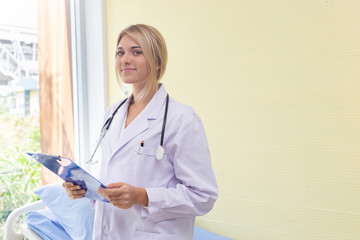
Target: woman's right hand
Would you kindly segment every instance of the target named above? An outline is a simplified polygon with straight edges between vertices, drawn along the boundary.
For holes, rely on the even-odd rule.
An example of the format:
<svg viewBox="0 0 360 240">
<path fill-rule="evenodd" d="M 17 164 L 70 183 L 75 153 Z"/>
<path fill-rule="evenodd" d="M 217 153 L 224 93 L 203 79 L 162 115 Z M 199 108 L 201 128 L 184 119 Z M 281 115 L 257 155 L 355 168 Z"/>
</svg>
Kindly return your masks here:
<svg viewBox="0 0 360 240">
<path fill-rule="evenodd" d="M 74 183 L 70 182 L 65 182 L 61 185 L 65 188 L 66 192 L 70 199 L 75 200 L 73 199 L 78 199 L 83 198 L 86 191 L 85 189 L 81 189 L 81 186 L 79 185 L 75 185 Z"/>
</svg>

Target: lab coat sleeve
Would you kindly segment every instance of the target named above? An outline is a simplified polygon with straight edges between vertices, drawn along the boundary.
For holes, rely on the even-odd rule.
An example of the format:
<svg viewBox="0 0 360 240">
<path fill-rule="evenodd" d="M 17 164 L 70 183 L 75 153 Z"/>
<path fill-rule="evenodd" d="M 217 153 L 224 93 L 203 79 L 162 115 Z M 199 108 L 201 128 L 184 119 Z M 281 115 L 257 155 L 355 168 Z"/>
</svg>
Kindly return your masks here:
<svg viewBox="0 0 360 240">
<path fill-rule="evenodd" d="M 149 200 L 147 211 L 143 211 L 143 216 L 147 217 L 147 221 L 151 221 L 156 222 L 179 217 L 204 215 L 211 210 L 218 196 L 218 190 L 214 174 L 212 168 L 208 144 L 202 122 L 196 114 L 192 113 L 187 119 L 190 121 L 183 121 L 173 140 L 173 146 L 171 151 L 173 155 L 174 170 L 175 176 L 179 183 L 173 188 L 167 188 L 163 187 L 155 188 L 146 188 Z"/>
</svg>

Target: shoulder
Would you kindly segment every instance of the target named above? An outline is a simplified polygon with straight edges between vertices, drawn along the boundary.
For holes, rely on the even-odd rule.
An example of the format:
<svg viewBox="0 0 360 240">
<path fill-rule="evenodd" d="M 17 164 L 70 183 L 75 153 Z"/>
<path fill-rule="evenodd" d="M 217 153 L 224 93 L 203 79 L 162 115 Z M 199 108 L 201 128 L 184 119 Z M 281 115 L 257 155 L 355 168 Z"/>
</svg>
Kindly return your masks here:
<svg viewBox="0 0 360 240">
<path fill-rule="evenodd" d="M 166 126 L 172 134 L 169 134 L 168 137 L 169 142 L 174 141 L 173 143 L 176 145 L 182 141 L 192 140 L 196 139 L 198 143 L 206 141 L 206 136 L 205 131 L 202 120 L 198 115 L 193 108 L 187 105 L 170 98 L 168 110 L 168 118 Z"/>
<path fill-rule="evenodd" d="M 168 111 L 168 115 L 172 117 L 173 120 L 180 121 L 185 123 L 187 122 L 191 122 L 201 120 L 193 108 L 176 100 L 172 98 L 170 98 L 169 101 Z"/>
<path fill-rule="evenodd" d="M 127 100 L 127 98 L 125 98 L 120 100 L 119 100 L 108 107 L 106 111 L 105 116 L 106 118 L 110 117 L 110 116 L 121 103 Z"/>
</svg>

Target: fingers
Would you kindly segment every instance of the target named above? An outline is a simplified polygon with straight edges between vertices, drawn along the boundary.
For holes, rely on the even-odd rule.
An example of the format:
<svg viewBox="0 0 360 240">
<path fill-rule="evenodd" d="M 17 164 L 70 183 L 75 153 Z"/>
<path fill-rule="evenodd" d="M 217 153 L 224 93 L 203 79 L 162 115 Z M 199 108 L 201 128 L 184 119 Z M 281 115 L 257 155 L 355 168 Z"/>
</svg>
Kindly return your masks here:
<svg viewBox="0 0 360 240">
<path fill-rule="evenodd" d="M 102 195 L 102 196 L 110 201 L 111 201 L 111 199 L 121 198 L 122 191 L 117 188 L 113 189 L 105 188 L 100 187 L 98 190 L 98 193 Z"/>
<path fill-rule="evenodd" d="M 81 189 L 81 186 L 75 184 L 71 182 L 65 182 L 62 184 L 66 191 L 66 192 L 70 199 L 76 199 L 83 198 L 86 191 L 85 189 Z"/>
<path fill-rule="evenodd" d="M 108 199 L 110 198 L 115 199 L 116 197 L 120 198 L 121 194 L 123 193 L 123 189 L 122 188 L 125 184 L 118 182 L 120 183 L 112 183 L 106 186 L 108 188 L 99 187 L 98 192 L 100 194 L 104 197 Z"/>
<path fill-rule="evenodd" d="M 127 184 L 120 182 L 116 182 L 118 183 L 112 183 L 106 186 L 106 187 L 110 189 L 115 188 L 119 188 Z"/>
<path fill-rule="evenodd" d="M 111 204 L 115 206 L 123 209 L 127 209 L 131 207 L 132 207 L 135 202 L 133 197 L 132 194 L 132 186 L 121 183 L 114 183 L 116 184 L 111 184 L 106 187 L 110 187 L 108 189 L 99 187 L 98 193 L 102 195 L 105 198 L 110 201 Z M 116 187 L 114 186 L 122 186 L 120 187 L 114 188 Z"/>
<path fill-rule="evenodd" d="M 77 185 L 73 184 L 75 183 L 69 182 L 65 182 L 62 184 L 65 189 L 68 190 L 76 190 L 81 189 L 81 186 Z"/>
</svg>

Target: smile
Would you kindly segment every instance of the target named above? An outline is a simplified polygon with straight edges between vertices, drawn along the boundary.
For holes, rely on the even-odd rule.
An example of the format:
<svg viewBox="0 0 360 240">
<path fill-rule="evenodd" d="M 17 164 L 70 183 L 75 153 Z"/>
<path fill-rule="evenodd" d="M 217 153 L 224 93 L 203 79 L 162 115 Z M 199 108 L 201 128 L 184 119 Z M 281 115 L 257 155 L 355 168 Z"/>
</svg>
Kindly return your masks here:
<svg viewBox="0 0 360 240">
<path fill-rule="evenodd" d="M 135 68 L 125 68 L 121 71 L 126 72 L 128 72 L 136 70 Z"/>
</svg>

